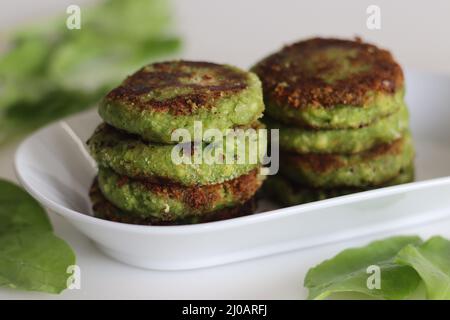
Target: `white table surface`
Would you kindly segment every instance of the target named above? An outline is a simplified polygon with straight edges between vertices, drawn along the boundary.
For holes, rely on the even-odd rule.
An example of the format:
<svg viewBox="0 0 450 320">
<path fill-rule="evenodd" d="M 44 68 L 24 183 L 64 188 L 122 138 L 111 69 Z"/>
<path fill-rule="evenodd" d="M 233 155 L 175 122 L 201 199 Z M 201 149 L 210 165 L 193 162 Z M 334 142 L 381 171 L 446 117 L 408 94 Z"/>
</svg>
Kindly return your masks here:
<svg viewBox="0 0 450 320">
<path fill-rule="evenodd" d="M 229 63 L 247 67 L 264 55 L 291 41 L 314 35 L 352 36 L 356 34 L 391 49 L 401 63 L 413 68 L 450 73 L 450 36 L 449 1 L 363 1 L 359 0 L 343 1 L 269 1 L 248 0 L 244 1 L 178 0 L 174 4 L 177 26 L 186 43 L 182 57 L 187 59 L 206 60 Z M 219 267 L 191 271 L 175 272 L 148 271 L 127 266 L 107 258 L 94 247 L 90 241 L 65 222 L 62 218 L 50 215 L 57 234 L 69 242 L 77 254 L 77 263 L 81 268 L 81 290 L 67 290 L 59 296 L 39 293 L 0 289 L 0 299 L 93 299 L 97 298 L 120 299 L 304 299 L 307 293 L 302 285 L 304 276 L 309 268 L 348 247 L 363 245 L 371 240 L 394 234 L 417 234 L 427 237 L 438 234 L 450 238 L 450 218 L 421 226 L 328 245 Z M 66 6 L 74 2 L 66 0 L 40 0 L 38 6 L 35 1 L 17 0 L 13 2 L 3 1 L 0 5 L 0 33 L 18 24 L 56 12 L 64 12 Z M 17 144 L 13 143 L 0 149 L 0 177 L 16 181 L 12 165 L 13 157 Z M 382 29 L 378 31 L 367 30 L 365 26 L 365 9 L 370 4 L 380 5 L 382 12 Z M 77 1 L 82 4 L 89 1 Z"/>
</svg>

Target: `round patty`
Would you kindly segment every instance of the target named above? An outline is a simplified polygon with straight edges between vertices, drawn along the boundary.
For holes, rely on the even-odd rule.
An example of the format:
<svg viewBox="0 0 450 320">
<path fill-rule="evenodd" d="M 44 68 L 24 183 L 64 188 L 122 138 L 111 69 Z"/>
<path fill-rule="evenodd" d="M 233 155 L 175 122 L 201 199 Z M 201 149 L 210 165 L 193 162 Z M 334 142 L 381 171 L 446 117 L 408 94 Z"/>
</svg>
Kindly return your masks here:
<svg viewBox="0 0 450 320">
<path fill-rule="evenodd" d="M 252 214 L 255 212 L 257 207 L 255 198 L 252 198 L 244 203 L 244 204 L 207 213 L 200 215 L 192 215 L 179 219 L 170 221 L 157 219 L 150 216 L 148 217 L 141 217 L 134 214 L 131 214 L 117 207 L 107 200 L 102 193 L 98 185 L 98 181 L 96 178 L 91 187 L 89 195 L 93 206 L 94 216 L 103 219 L 123 223 L 143 225 L 177 225 L 201 223 L 224 220 Z"/>
<path fill-rule="evenodd" d="M 200 186 L 186 187 L 174 184 L 166 184 L 154 183 L 143 180 L 134 180 L 117 174 L 110 169 L 100 168 L 98 175 L 99 186 L 104 196 L 118 208 L 141 217 L 151 217 L 166 221 L 171 221 L 194 215 L 198 215 L 242 204 L 251 199 L 262 184 L 263 177 L 258 174 L 258 169 L 232 180 L 219 184 Z"/>
<path fill-rule="evenodd" d="M 383 144 L 361 153 L 351 155 L 323 154 L 309 154 L 305 155 L 285 154 L 280 154 L 280 172 L 301 184 L 306 186 L 318 188 L 363 187 L 382 184 L 398 175 L 402 169 L 412 164 L 414 157 L 414 149 L 412 143 L 410 133 L 390 144 Z"/>
<path fill-rule="evenodd" d="M 398 175 L 389 181 L 379 186 L 373 186 L 369 188 L 338 188 L 330 189 L 312 188 L 304 187 L 294 183 L 280 175 L 272 176 L 269 177 L 264 184 L 264 193 L 282 205 L 291 206 L 316 201 L 322 200 L 378 188 L 385 187 L 407 183 L 414 181 L 414 166 L 409 166 L 401 170 L 401 171 Z"/>
<path fill-rule="evenodd" d="M 264 109 L 261 84 L 256 75 L 231 66 L 204 62 L 180 61 L 172 61 L 147 65 L 125 80 L 121 85 L 110 92 L 101 102 L 99 108 L 99 114 L 107 123 L 117 128 L 139 135 L 146 140 L 163 143 L 177 143 L 171 140 L 171 133 L 177 129 L 187 129 L 194 140 L 194 121 L 202 121 L 203 131 L 211 128 L 221 130 L 241 125 L 247 125 L 261 117 Z"/>
<path fill-rule="evenodd" d="M 309 40 L 298 42 L 288 46 L 264 59 L 252 68 L 262 81 L 267 114 L 276 119 L 286 123 L 322 129 L 343 128 L 356 128 L 367 125 L 382 117 L 395 113 L 403 105 L 404 89 L 404 81 L 402 69 L 395 61 L 389 52 L 358 40 L 354 41 L 335 39 L 314 38 Z"/>
<path fill-rule="evenodd" d="M 235 163 L 208 163 L 204 158 L 201 163 L 195 164 L 193 154 L 187 155 L 192 163 L 177 163 L 172 160 L 173 145 L 166 145 L 147 142 L 136 136 L 114 128 L 106 124 L 101 124 L 87 143 L 91 154 L 99 166 L 111 168 L 118 173 L 129 177 L 150 180 L 157 182 L 171 182 L 187 186 L 215 184 L 230 180 L 252 171 L 260 166 L 259 153 L 264 154 L 267 141 L 263 136 L 264 141 L 258 141 L 259 137 L 255 134 L 256 141 L 263 148 L 254 148 L 248 139 L 245 144 L 245 157 L 243 161 L 239 161 L 240 150 L 235 143 L 235 149 L 226 149 L 225 139 L 223 145 L 223 159 L 234 159 Z M 203 142 L 201 152 L 209 145 Z M 255 123 L 253 127 L 257 129 L 261 124 Z"/>
<path fill-rule="evenodd" d="M 266 116 L 264 120 L 268 127 L 274 129 L 279 128 L 279 144 L 281 149 L 287 151 L 302 154 L 313 153 L 328 154 L 335 153 L 348 154 L 357 153 L 368 150 L 378 145 L 392 142 L 400 138 L 408 130 L 409 124 L 409 115 L 406 106 L 403 106 L 401 110 L 392 115 L 382 118 L 375 122 L 364 127 L 356 129 L 341 129 L 317 130 L 286 125 L 280 123 Z"/>
</svg>

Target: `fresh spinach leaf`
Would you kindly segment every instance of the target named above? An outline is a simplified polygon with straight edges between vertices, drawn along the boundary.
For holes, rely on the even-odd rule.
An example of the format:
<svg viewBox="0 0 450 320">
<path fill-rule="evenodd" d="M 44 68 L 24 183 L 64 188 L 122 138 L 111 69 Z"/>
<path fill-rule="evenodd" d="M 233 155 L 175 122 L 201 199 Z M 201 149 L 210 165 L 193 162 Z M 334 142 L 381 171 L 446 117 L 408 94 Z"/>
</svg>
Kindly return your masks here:
<svg viewBox="0 0 450 320">
<path fill-rule="evenodd" d="M 424 282 L 427 290 L 427 299 L 450 300 L 450 241 L 439 236 L 436 236 L 431 238 L 424 243 L 418 246 L 410 245 L 407 246 L 400 251 L 395 261 L 400 264 L 410 266 L 416 270 Z"/>
<path fill-rule="evenodd" d="M 0 180 L 0 285 L 25 290 L 32 290 L 53 293 L 59 293 L 66 288 L 69 275 L 66 271 L 68 266 L 75 264 L 75 256 L 72 250 L 64 241 L 53 234 L 51 225 L 43 208 L 29 195 L 19 187 L 5 180 Z"/>
<path fill-rule="evenodd" d="M 30 230 L 46 232 L 53 230 L 44 209 L 27 193 L 18 186 L 5 180 L 0 180 L 0 235 Z"/>
<path fill-rule="evenodd" d="M 397 254 L 401 249 L 408 245 L 416 245 L 421 243 L 421 238 L 414 236 L 401 236 L 373 242 L 364 247 L 349 249 L 343 251 L 331 259 L 323 262 L 317 266 L 309 270 L 305 278 L 304 284 L 309 290 L 309 299 L 323 299 L 334 293 L 343 292 L 355 292 L 365 294 L 376 298 L 395 299 L 405 299 L 415 291 L 420 282 L 420 277 L 414 269 L 408 266 L 396 264 L 394 261 Z M 370 288 L 367 283 L 371 273 L 367 271 L 370 266 L 376 266 L 380 272 L 380 288 Z"/>
</svg>

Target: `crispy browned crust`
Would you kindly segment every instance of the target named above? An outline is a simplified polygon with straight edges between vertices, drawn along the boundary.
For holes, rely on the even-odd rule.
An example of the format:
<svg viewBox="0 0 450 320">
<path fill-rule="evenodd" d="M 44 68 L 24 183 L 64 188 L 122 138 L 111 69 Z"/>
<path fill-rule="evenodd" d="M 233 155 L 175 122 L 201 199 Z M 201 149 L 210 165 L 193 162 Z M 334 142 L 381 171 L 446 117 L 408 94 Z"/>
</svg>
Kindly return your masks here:
<svg viewBox="0 0 450 320">
<path fill-rule="evenodd" d="M 120 134 L 121 139 L 126 140 L 133 140 L 135 141 L 153 145 L 163 145 L 156 142 L 150 142 L 146 141 L 139 135 L 130 133 L 120 129 L 114 127 L 110 125 L 105 122 L 103 122 L 96 128 L 93 135 L 100 133 L 107 135 L 110 134 Z M 266 124 L 257 120 L 247 125 L 236 125 L 231 129 L 242 129 L 244 130 L 250 128 L 257 130 L 266 128 Z M 104 148 L 113 147 L 116 145 L 112 142 L 108 143 L 104 140 L 101 144 L 97 144 L 99 148 Z M 133 144 L 129 144 L 127 149 L 132 149 L 136 146 Z M 92 135 L 86 142 L 88 146 L 91 142 Z M 191 148 L 192 152 L 194 152 L 194 148 Z M 194 142 L 192 142 L 193 147 Z"/>
<path fill-rule="evenodd" d="M 286 162 L 295 166 L 298 166 L 310 168 L 312 171 L 320 173 L 340 168 L 345 165 L 342 155 L 334 154 L 307 154 L 301 155 L 289 153 L 283 153 L 282 157 Z M 363 160 L 367 160 L 374 159 L 381 156 L 386 156 L 390 154 L 397 155 L 401 153 L 406 139 L 402 137 L 389 144 L 385 144 L 379 145 L 365 152 L 359 153 Z"/>
<path fill-rule="evenodd" d="M 95 179 L 92 185 L 89 193 L 93 206 L 94 216 L 99 218 L 122 223 L 144 225 L 176 225 L 208 222 L 224 220 L 252 214 L 256 211 L 257 206 L 255 198 L 251 198 L 244 203 L 235 207 L 227 208 L 199 215 L 192 216 L 177 220 L 166 221 L 154 218 L 155 217 L 140 217 L 123 211 L 115 206 L 104 197 L 98 185 L 97 179 Z"/>
<path fill-rule="evenodd" d="M 411 172 L 409 175 L 408 181 L 402 183 L 412 182 L 415 178 L 415 172 L 414 164 L 412 164 L 408 167 L 402 168 L 401 172 L 396 176 L 392 178 L 388 178 L 384 181 L 378 184 L 372 185 L 365 187 L 348 187 L 324 188 L 307 186 L 297 182 L 293 182 L 288 179 L 290 178 L 285 178 L 290 184 L 290 186 L 294 192 L 300 192 L 304 190 L 309 190 L 313 192 L 323 192 L 325 191 L 337 194 L 347 194 L 365 191 L 391 186 L 400 184 L 395 182 L 399 176 L 404 175 L 406 171 L 410 170 Z"/>
<path fill-rule="evenodd" d="M 196 210 L 207 208 L 213 203 L 219 201 L 223 196 L 222 191 L 223 189 L 232 194 L 232 197 L 236 203 L 244 203 L 253 197 L 262 184 L 262 180 L 258 176 L 259 169 L 255 169 L 248 173 L 231 180 L 218 184 L 198 186 L 183 186 L 169 182 L 162 183 L 161 181 L 158 183 L 144 179 L 134 180 L 140 182 L 148 190 L 153 193 L 182 202 Z M 119 182 L 123 185 L 128 181 L 129 177 L 123 176 Z"/>
<path fill-rule="evenodd" d="M 261 78 L 265 99 L 273 104 L 287 106 L 300 109 L 308 106 L 325 107 L 329 108 L 338 105 L 362 106 L 369 98 L 368 92 L 378 92 L 393 94 L 403 87 L 403 73 L 401 68 L 392 57 L 391 53 L 386 50 L 380 49 L 373 45 L 364 43 L 357 37 L 355 41 L 336 39 L 313 38 L 309 40 L 299 42 L 286 46 L 281 50 L 269 56 L 256 65 L 252 70 Z M 315 66 L 315 72 L 310 72 L 303 62 L 313 56 L 317 58 L 321 51 L 330 48 L 339 48 L 356 50 L 356 56 L 348 61 L 353 65 L 362 64 L 370 65 L 370 70 L 354 74 L 331 83 L 325 82 L 321 76 L 325 73 L 329 73 L 338 67 L 333 62 L 326 59 L 320 60 Z"/>
<path fill-rule="evenodd" d="M 184 61 L 180 60 L 157 63 L 144 67 L 126 79 L 120 86 L 109 92 L 104 101 L 119 102 L 134 108 L 168 112 L 175 115 L 188 115 L 201 108 L 208 108 L 212 107 L 215 99 L 231 94 L 234 94 L 247 88 L 248 84 L 248 78 L 245 72 L 234 69 L 229 66 L 206 62 L 202 62 Z M 145 96 L 154 90 L 169 89 L 173 88 L 191 90 L 191 92 L 185 94 L 181 94 L 171 98 L 162 100 L 152 99 L 146 100 Z M 202 69 L 201 81 L 198 78 L 197 69 Z"/>
</svg>

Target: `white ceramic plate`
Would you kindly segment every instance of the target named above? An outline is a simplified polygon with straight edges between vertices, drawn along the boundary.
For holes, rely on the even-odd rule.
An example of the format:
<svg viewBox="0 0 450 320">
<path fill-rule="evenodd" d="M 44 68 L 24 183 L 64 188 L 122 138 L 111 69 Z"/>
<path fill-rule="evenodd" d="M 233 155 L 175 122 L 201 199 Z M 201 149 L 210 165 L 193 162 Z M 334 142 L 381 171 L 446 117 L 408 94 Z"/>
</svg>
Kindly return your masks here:
<svg viewBox="0 0 450 320">
<path fill-rule="evenodd" d="M 450 77 L 411 72 L 407 76 L 407 100 L 412 114 L 412 128 L 417 150 L 417 182 L 281 209 L 265 201 L 259 203 L 259 214 L 224 221 L 184 226 L 141 226 L 116 223 L 92 217 L 88 191 L 96 171 L 82 144 L 78 142 L 77 137 L 85 142 L 100 121 L 94 110 L 51 125 L 37 132 L 23 142 L 16 153 L 15 167 L 19 179 L 28 192 L 49 209 L 61 215 L 95 243 L 106 254 L 127 264 L 146 268 L 167 270 L 188 269 L 218 265 L 327 243 L 394 229 L 398 227 L 419 224 L 444 217 L 450 213 L 450 164 Z"/>
</svg>

